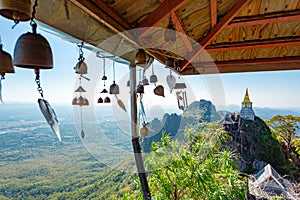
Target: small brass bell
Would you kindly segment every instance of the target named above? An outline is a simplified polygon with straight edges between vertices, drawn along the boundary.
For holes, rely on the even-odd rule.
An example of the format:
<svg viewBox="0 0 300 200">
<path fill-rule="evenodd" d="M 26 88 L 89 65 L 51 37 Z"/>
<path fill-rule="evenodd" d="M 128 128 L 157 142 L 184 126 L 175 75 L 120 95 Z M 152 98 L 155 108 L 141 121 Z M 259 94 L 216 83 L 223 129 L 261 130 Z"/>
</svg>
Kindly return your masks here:
<svg viewBox="0 0 300 200">
<path fill-rule="evenodd" d="M 130 80 L 128 80 L 127 83 L 127 87 L 130 87 Z"/>
<path fill-rule="evenodd" d="M 17 41 L 14 50 L 14 65 L 18 67 L 28 68 L 35 69 L 52 69 L 53 67 L 53 62 L 52 51 L 50 45 L 46 39 L 41 35 L 36 33 L 37 24 L 32 24 L 32 29 L 33 33 L 29 32 L 20 36 Z"/>
<path fill-rule="evenodd" d="M 75 73 L 80 74 L 87 74 L 87 66 L 85 62 L 83 61 L 85 60 L 81 60 L 78 62 L 77 63 L 74 69 L 75 69 Z"/>
<path fill-rule="evenodd" d="M 77 98 L 75 97 L 72 101 L 72 105 L 77 105 Z"/>
<path fill-rule="evenodd" d="M 73 92 L 86 92 L 86 90 L 81 86 L 80 86 Z"/>
<path fill-rule="evenodd" d="M 110 94 L 119 94 L 119 87 L 115 82 L 114 80 L 113 83 L 110 87 Z"/>
<path fill-rule="evenodd" d="M 100 92 L 103 93 L 108 93 L 108 92 L 105 88 Z"/>
<path fill-rule="evenodd" d="M 153 74 L 153 75 L 150 76 L 150 83 L 156 83 L 158 81 L 157 76 Z"/>
<path fill-rule="evenodd" d="M 31 19 L 31 4 L 30 0 L 0 0 L 0 15 L 1 15 L 6 18 L 16 21 L 27 21 Z"/>
<path fill-rule="evenodd" d="M 0 75 L 4 78 L 5 73 L 13 73 L 15 72 L 14 69 L 11 55 L 8 53 L 4 51 L 3 52 L 2 45 L 1 43 L 0 46 Z"/>
<path fill-rule="evenodd" d="M 170 58 L 167 58 L 166 62 L 166 66 L 167 68 L 171 68 L 175 67 L 175 63 L 174 58 L 168 57 Z"/>
<path fill-rule="evenodd" d="M 107 76 L 103 75 L 102 80 L 105 80 L 103 81 L 107 80 Z"/>
<path fill-rule="evenodd" d="M 140 133 L 142 137 L 145 137 L 149 135 L 149 130 L 146 123 L 144 122 L 143 121 L 142 128 L 140 129 Z"/>
<path fill-rule="evenodd" d="M 98 103 L 103 103 L 103 99 L 101 97 L 98 99 Z"/>
<path fill-rule="evenodd" d="M 136 93 L 143 94 L 144 92 L 144 87 L 142 83 L 139 83 L 137 86 Z"/>
<path fill-rule="evenodd" d="M 110 103 L 111 102 L 109 97 L 107 97 L 104 99 L 104 103 Z"/>
<path fill-rule="evenodd" d="M 135 62 L 137 65 L 141 65 L 146 64 L 146 54 L 144 50 L 143 49 L 139 49 L 136 55 Z"/>
<path fill-rule="evenodd" d="M 142 81 L 143 85 L 149 85 L 149 82 L 147 78 L 145 76 Z"/>
</svg>

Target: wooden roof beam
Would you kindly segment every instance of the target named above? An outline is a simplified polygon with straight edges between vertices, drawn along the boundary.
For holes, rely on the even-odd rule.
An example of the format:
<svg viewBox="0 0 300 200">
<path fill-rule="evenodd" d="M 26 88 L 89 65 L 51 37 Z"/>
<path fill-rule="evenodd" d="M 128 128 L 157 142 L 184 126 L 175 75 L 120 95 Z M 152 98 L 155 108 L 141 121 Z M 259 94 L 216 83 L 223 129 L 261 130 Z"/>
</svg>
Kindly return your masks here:
<svg viewBox="0 0 300 200">
<path fill-rule="evenodd" d="M 300 20 L 300 10 L 295 10 L 293 11 L 289 11 L 279 12 L 269 13 L 261 15 L 244 17 L 239 17 L 235 18 L 228 24 L 226 28 L 232 28 L 242 26 L 253 25 L 271 23 L 276 22 L 291 21 L 296 20 Z"/>
<path fill-rule="evenodd" d="M 188 0 L 164 0 L 158 8 L 157 8 L 151 13 L 139 22 L 138 27 L 146 27 L 142 33 L 141 31 L 141 36 L 142 36 L 149 32 L 152 28 L 157 26 L 162 21 L 170 16 L 170 13 L 174 12 L 186 2 Z"/>
<path fill-rule="evenodd" d="M 181 33 L 180 36 L 184 43 L 187 48 L 188 48 L 189 52 L 192 52 L 193 48 L 189 39 L 188 38 L 187 34 L 181 24 L 179 19 L 178 18 L 177 14 L 174 11 L 171 15 L 172 22 L 173 22 L 176 28 L 176 32 L 177 31 Z"/>
<path fill-rule="evenodd" d="M 216 52 L 232 50 L 255 49 L 253 48 L 267 48 L 283 46 L 289 46 L 300 45 L 300 37 L 298 36 L 296 37 L 284 37 L 271 39 L 257 40 L 253 40 L 237 42 L 219 43 L 212 45 L 207 46 L 206 51 L 209 52 Z"/>
<path fill-rule="evenodd" d="M 111 30 L 120 35 L 132 44 L 138 46 L 137 42 L 133 39 L 131 35 L 122 32 L 131 28 L 130 24 L 123 20 L 120 15 L 109 7 L 99 0 L 94 0 L 95 4 L 85 0 L 68 0 L 84 12 L 93 18 L 93 19 L 101 24 L 105 25 L 107 27 Z M 147 51 L 146 51 L 148 54 L 154 57 L 161 62 L 162 62 L 166 59 L 164 57 L 158 54 Z"/>
<path fill-rule="evenodd" d="M 219 61 L 206 63 L 200 63 L 196 68 L 191 66 L 186 69 L 182 74 L 185 75 L 209 74 L 228 73 L 254 72 L 269 71 L 295 70 L 300 70 L 300 56 L 296 56 L 294 57 L 269 58 L 243 60 Z"/>
<path fill-rule="evenodd" d="M 229 11 L 210 31 L 204 38 L 200 43 L 200 47 L 199 47 L 196 49 L 194 51 L 188 59 L 186 63 L 182 66 L 181 71 L 182 72 L 183 72 L 185 68 L 189 65 L 189 63 L 193 61 L 193 59 L 199 55 L 210 43 L 228 24 L 243 8 L 244 6 L 248 4 L 251 0 L 239 0 Z"/>
<path fill-rule="evenodd" d="M 215 0 L 210 0 L 210 11 L 211 23 L 211 27 L 214 27 L 216 25 L 217 21 L 217 1 Z"/>
</svg>

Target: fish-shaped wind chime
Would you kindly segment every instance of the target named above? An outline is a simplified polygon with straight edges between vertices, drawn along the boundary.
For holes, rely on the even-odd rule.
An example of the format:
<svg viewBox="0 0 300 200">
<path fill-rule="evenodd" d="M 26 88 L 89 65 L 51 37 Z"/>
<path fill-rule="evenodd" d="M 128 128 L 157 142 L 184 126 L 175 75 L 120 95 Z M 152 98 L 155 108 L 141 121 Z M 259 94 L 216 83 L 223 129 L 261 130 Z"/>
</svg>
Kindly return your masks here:
<svg viewBox="0 0 300 200">
<path fill-rule="evenodd" d="M 84 63 L 85 58 L 83 56 L 83 52 L 82 47 L 83 49 L 83 44 L 82 42 L 79 46 L 78 44 L 79 50 L 79 56 L 78 61 L 74 69 L 76 74 L 80 74 L 79 79 L 79 87 L 73 92 L 75 93 L 79 93 L 79 97 L 75 97 L 72 102 L 72 105 L 75 105 L 80 106 L 80 119 L 81 125 L 80 123 L 81 129 L 81 137 L 83 138 L 85 137 L 85 133 L 83 129 L 83 113 L 82 106 L 88 106 L 89 104 L 89 103 L 88 99 L 82 96 L 82 92 L 83 93 L 87 91 L 82 87 L 82 78 L 89 81 L 90 79 L 86 78 L 88 77 L 83 76 L 83 74 L 87 74 L 87 66 L 85 62 Z"/>
</svg>

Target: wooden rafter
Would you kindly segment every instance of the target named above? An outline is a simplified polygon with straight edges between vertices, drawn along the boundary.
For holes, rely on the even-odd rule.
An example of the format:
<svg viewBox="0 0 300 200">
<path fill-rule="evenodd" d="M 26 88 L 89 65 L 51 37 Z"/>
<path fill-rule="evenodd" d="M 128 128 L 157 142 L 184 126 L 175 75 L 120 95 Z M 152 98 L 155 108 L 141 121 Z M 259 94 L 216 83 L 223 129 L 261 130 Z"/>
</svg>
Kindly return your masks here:
<svg viewBox="0 0 300 200">
<path fill-rule="evenodd" d="M 285 37 L 270 39 L 258 40 L 254 40 L 237 42 L 219 43 L 212 45 L 207 46 L 206 51 L 209 52 L 216 52 L 232 50 L 252 49 L 255 48 L 267 48 L 283 46 L 287 46 L 300 45 L 300 37 L 298 36 L 296 37 Z"/>
<path fill-rule="evenodd" d="M 256 59 L 242 60 L 220 61 L 203 63 L 199 63 L 199 64 L 196 68 L 191 66 L 186 69 L 182 74 L 186 75 L 199 74 L 206 74 L 229 73 L 252 72 L 267 71 L 290 70 L 300 70 L 300 56 L 296 56 L 294 57 L 269 58 Z"/>
<path fill-rule="evenodd" d="M 99 0 L 95 0 L 96 5 L 85 0 L 68 0 L 72 3 L 94 19 L 98 22 L 104 25 L 110 29 L 111 30 L 119 34 L 128 41 L 132 44 L 138 46 L 137 42 L 132 38 L 132 36 L 125 33 L 122 32 L 130 29 L 131 26 L 125 21 L 122 18 L 119 14 L 109 7 L 108 6 L 104 6 L 102 2 Z M 165 58 L 159 54 L 147 51 L 148 54 L 154 57 L 161 62 L 164 62 Z M 102 9 L 98 8 L 101 7 Z M 112 16 L 108 15 L 111 14 Z M 105 12 L 102 11 L 104 10 Z"/>
<path fill-rule="evenodd" d="M 263 24 L 267 23 L 280 22 L 287 21 L 300 20 L 300 10 L 295 10 L 293 11 L 289 11 L 279 12 L 269 13 L 261 15 L 244 17 L 238 17 L 233 19 L 227 26 L 227 28 L 232 28 L 241 26 L 252 25 Z"/>
<path fill-rule="evenodd" d="M 217 1 L 215 0 L 210 0 L 210 11 L 211 23 L 211 27 L 214 27 L 216 25 L 217 21 Z"/>
<path fill-rule="evenodd" d="M 189 52 L 192 52 L 193 48 L 190 41 L 189 40 L 185 31 L 181 24 L 179 19 L 178 18 L 177 14 L 174 11 L 171 15 L 172 22 L 175 24 L 176 30 L 177 31 L 183 34 L 180 34 L 181 38 L 183 41 L 186 47 L 188 48 Z"/>
<path fill-rule="evenodd" d="M 163 2 L 162 2 L 160 6 L 157 8 L 151 13 L 141 21 L 139 22 L 138 27 L 146 27 L 142 33 L 141 31 L 141 34 L 142 36 L 149 32 L 152 28 L 156 27 L 162 21 L 170 16 L 170 13 L 174 12 L 186 2 L 188 0 L 167 0 Z"/>
<path fill-rule="evenodd" d="M 181 71 L 182 72 L 188 66 L 190 62 L 192 62 L 194 58 L 198 56 L 204 49 L 205 47 L 209 45 L 212 40 L 216 37 L 216 35 L 220 33 L 235 16 L 239 13 L 242 8 L 250 2 L 250 0 L 239 0 L 233 7 L 210 31 L 200 43 L 200 47 L 199 47 L 196 49 L 194 51 L 191 56 L 190 55 L 186 63 L 182 66 Z"/>
</svg>

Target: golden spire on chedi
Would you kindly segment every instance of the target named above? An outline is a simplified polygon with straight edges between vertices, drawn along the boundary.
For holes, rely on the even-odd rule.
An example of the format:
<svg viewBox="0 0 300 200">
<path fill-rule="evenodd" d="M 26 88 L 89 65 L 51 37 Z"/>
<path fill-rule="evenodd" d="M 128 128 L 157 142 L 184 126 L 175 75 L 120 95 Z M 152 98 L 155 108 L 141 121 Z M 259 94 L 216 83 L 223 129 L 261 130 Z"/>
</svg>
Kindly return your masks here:
<svg viewBox="0 0 300 200">
<path fill-rule="evenodd" d="M 245 96 L 243 102 L 244 103 L 251 103 L 248 92 L 248 88 L 247 87 Z"/>
</svg>

